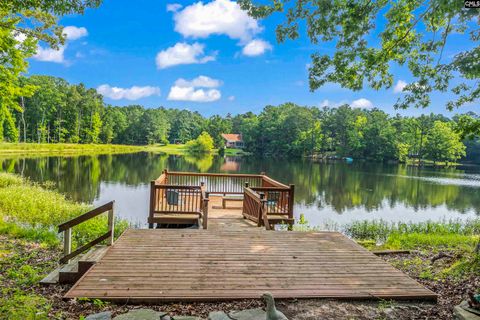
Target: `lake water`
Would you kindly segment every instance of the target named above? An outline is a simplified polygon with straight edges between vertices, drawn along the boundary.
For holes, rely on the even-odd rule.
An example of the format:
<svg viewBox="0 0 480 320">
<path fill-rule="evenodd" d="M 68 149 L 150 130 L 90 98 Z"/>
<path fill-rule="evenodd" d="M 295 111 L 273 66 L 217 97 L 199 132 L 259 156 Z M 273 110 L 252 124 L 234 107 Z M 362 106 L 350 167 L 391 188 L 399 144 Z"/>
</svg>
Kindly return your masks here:
<svg viewBox="0 0 480 320">
<path fill-rule="evenodd" d="M 210 156 L 199 158 L 146 153 L 135 154 L 90 156 L 21 158 L 17 157 L 0 159 L 2 170 L 21 174 L 37 182 L 53 182 L 60 191 L 75 200 L 99 205 L 112 200 L 116 200 L 116 214 L 140 227 L 146 227 L 148 213 L 149 181 L 158 177 L 164 168 L 173 171 L 248 173 L 266 172 L 269 176 L 286 184 L 296 184 L 294 213 L 297 218 L 303 213 L 309 224 L 322 227 L 334 224 L 341 225 L 357 220 L 418 221 L 453 219 L 467 219 L 480 216 L 480 166 L 470 166 L 439 169 L 377 163 L 355 162 L 349 164 L 341 162 L 327 163 L 318 163 L 305 159 L 258 159 L 251 157 L 242 158 Z"/>
</svg>

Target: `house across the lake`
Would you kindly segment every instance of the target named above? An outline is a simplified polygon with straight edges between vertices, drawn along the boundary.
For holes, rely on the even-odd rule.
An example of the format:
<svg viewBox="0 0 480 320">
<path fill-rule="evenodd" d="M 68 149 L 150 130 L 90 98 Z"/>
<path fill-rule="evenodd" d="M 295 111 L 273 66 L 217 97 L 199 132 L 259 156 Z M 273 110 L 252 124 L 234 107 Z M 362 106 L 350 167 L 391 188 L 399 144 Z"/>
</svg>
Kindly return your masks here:
<svg viewBox="0 0 480 320">
<path fill-rule="evenodd" d="M 244 145 L 243 139 L 241 134 L 223 134 L 221 135 L 223 138 L 225 143 L 225 147 L 230 148 L 237 148 L 241 149 L 245 146 Z"/>
</svg>

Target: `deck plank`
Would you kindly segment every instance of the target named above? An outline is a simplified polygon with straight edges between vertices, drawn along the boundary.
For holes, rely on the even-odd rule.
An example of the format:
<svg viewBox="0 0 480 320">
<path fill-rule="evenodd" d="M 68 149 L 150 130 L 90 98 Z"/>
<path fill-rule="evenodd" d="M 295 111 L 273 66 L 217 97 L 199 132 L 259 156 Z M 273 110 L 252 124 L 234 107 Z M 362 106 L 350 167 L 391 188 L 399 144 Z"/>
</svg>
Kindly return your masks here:
<svg viewBox="0 0 480 320">
<path fill-rule="evenodd" d="M 241 217 L 239 209 L 213 209 L 222 200 L 212 197 L 208 230 L 153 230 L 129 229 L 121 236 L 97 264 L 90 269 L 66 294 L 66 298 L 84 297 L 132 303 L 156 303 L 166 301 L 213 301 L 260 297 L 264 291 L 269 291 L 279 298 L 340 298 L 363 299 L 367 298 L 436 300 L 437 296 L 397 269 L 341 234 L 334 232 L 294 232 L 266 231 Z"/>
</svg>

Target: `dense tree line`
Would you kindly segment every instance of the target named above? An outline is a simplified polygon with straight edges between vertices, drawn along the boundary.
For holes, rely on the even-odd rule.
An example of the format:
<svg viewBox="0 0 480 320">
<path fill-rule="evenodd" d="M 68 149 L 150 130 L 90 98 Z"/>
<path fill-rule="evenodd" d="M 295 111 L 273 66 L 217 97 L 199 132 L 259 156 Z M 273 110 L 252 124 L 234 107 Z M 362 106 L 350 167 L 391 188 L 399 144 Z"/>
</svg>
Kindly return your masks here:
<svg viewBox="0 0 480 320">
<path fill-rule="evenodd" d="M 32 76 L 20 79 L 35 91 L 30 97 L 21 97 L 18 102 L 20 106 L 3 132 L 3 139 L 9 141 L 56 143 L 62 142 L 85 143 L 147 144 L 162 143 L 184 143 L 196 139 L 204 130 L 212 137 L 215 147 L 223 146 L 222 133 L 242 133 L 247 151 L 260 155 L 289 156 L 322 156 L 331 155 L 379 160 L 405 160 L 410 157 L 443 161 L 452 161 L 465 156 L 465 146 L 462 139 L 468 147 L 468 158 L 478 157 L 475 151 L 479 145 L 476 136 L 465 138 L 459 124 L 477 120 L 478 116 L 473 113 L 456 116 L 450 119 L 442 115 L 430 114 L 417 117 L 391 116 L 378 109 L 358 109 L 344 105 L 337 108 L 323 108 L 299 106 L 289 102 L 278 106 L 266 106 L 258 115 L 250 112 L 233 116 L 229 114 L 224 117 L 217 115 L 207 118 L 195 111 L 161 108 L 147 108 L 137 105 L 122 107 L 106 105 L 96 90 L 87 88 L 82 84 L 70 84 L 63 79 L 47 76 Z"/>
</svg>

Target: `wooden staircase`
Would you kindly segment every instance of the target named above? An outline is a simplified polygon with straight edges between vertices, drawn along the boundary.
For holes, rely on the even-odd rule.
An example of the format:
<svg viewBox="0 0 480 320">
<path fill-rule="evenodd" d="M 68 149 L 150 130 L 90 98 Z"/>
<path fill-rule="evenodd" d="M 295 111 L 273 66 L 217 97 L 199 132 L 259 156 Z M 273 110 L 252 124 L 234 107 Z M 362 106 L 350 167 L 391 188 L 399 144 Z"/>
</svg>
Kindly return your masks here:
<svg viewBox="0 0 480 320">
<path fill-rule="evenodd" d="M 104 256 L 109 247 L 100 245 L 92 248 L 89 251 L 70 260 L 69 263 L 62 265 L 53 271 L 43 279 L 39 282 L 44 285 L 57 284 L 72 284 L 76 282 L 97 262 Z"/>
</svg>

